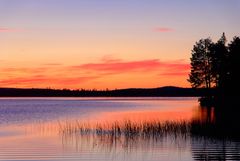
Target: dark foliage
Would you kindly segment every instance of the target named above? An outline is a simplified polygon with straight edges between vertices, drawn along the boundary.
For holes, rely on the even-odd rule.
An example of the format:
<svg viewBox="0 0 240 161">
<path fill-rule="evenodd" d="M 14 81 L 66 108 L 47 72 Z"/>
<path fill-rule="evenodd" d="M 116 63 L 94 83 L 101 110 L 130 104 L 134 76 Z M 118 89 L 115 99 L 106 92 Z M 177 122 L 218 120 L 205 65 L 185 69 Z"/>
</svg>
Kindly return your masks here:
<svg viewBox="0 0 240 161">
<path fill-rule="evenodd" d="M 213 93 L 207 93 L 204 97 L 200 99 L 200 103 L 205 105 L 209 104 L 211 107 L 215 101 L 215 103 L 220 104 L 224 101 L 237 101 L 233 98 L 239 97 L 240 85 L 240 79 L 239 75 L 240 67 L 240 37 L 234 37 L 232 41 L 226 46 L 226 38 L 224 32 L 221 37 L 216 43 L 212 42 L 210 38 L 204 39 L 199 40 L 194 46 L 192 51 L 191 64 L 191 72 L 188 80 L 194 88 L 199 88 L 203 87 L 208 88 L 213 88 L 217 91 Z"/>
<path fill-rule="evenodd" d="M 211 48 L 213 44 L 211 39 L 209 38 L 205 39 L 202 39 L 194 45 L 192 52 L 191 63 L 191 72 L 188 80 L 194 88 L 200 87 L 211 88 L 211 84 L 213 84 L 212 64 L 211 49 Z"/>
<path fill-rule="evenodd" d="M 49 89 L 26 89 L 4 88 L 0 88 L 0 97 L 147 97 L 162 96 L 167 97 L 171 96 L 175 97 L 180 96 L 192 96 L 190 97 L 197 96 L 203 96 L 207 93 L 209 93 L 210 92 L 206 89 L 193 89 L 189 88 L 169 87 L 164 87 L 160 88 L 142 89 L 138 88 L 127 89 L 105 90 L 73 90 L 65 89 L 61 90 Z M 212 89 L 211 93 L 215 92 Z"/>
</svg>

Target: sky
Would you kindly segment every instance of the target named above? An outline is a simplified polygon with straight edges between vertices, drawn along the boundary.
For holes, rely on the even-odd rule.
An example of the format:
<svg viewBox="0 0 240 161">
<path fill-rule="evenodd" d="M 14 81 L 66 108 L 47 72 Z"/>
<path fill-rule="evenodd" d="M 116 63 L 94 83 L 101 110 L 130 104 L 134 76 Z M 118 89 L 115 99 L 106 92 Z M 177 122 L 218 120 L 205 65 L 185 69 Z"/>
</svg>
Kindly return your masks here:
<svg viewBox="0 0 240 161">
<path fill-rule="evenodd" d="M 229 41 L 235 36 L 240 36 L 240 0 L 234 0 L 140 0 L 28 0 L 0 0 L 0 87 L 35 88 L 46 88 L 93 89 L 146 88 L 165 86 L 191 87 L 187 81 L 190 65 L 191 50 L 195 42 L 202 38 L 210 37 L 216 42 L 224 31 Z"/>
</svg>

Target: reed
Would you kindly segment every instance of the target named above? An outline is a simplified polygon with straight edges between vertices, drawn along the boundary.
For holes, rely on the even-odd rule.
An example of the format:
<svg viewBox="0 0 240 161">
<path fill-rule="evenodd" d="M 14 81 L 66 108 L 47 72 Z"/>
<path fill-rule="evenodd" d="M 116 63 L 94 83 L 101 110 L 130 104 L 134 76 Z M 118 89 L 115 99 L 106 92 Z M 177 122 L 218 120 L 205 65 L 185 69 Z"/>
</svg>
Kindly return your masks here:
<svg viewBox="0 0 240 161">
<path fill-rule="evenodd" d="M 59 131 L 65 143 L 70 142 L 74 139 L 80 144 L 85 141 L 94 146 L 106 146 L 112 148 L 120 146 L 126 149 L 131 149 L 131 147 L 140 147 L 155 146 L 155 144 L 159 144 L 165 141 L 168 141 L 174 144 L 179 144 L 183 145 L 188 139 L 210 139 L 217 140 L 215 139 L 224 140 L 236 140 L 240 141 L 240 129 L 238 125 L 232 126 L 227 125 L 229 124 L 222 124 L 214 122 L 203 121 L 199 120 L 192 120 L 188 122 L 184 121 L 168 121 L 164 122 L 156 120 L 157 121 L 148 121 L 136 122 L 128 120 L 123 122 L 103 123 L 99 123 L 93 124 L 76 121 L 74 122 L 67 122 L 59 123 Z"/>
<path fill-rule="evenodd" d="M 190 123 L 183 121 L 178 122 L 170 121 L 163 122 L 159 121 L 152 121 L 136 122 L 128 120 L 127 121 L 102 124 L 98 123 L 94 124 L 84 123 L 78 121 L 72 122 L 59 123 L 60 131 L 60 133 L 65 134 L 79 134 L 83 135 L 84 134 L 105 135 L 109 135 L 117 137 L 117 136 L 134 137 L 138 136 L 145 137 L 158 137 L 164 135 L 185 135 L 190 133 L 191 125 Z"/>
</svg>

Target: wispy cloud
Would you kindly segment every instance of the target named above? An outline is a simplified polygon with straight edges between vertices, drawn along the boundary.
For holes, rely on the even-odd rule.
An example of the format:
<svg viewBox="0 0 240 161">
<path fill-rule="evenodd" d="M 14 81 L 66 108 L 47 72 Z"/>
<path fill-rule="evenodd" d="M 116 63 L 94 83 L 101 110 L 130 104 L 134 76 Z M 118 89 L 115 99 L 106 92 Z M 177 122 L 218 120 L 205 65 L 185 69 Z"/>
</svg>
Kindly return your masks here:
<svg viewBox="0 0 240 161">
<path fill-rule="evenodd" d="M 128 73 L 135 72 L 155 72 L 172 73 L 176 73 L 176 71 L 185 72 L 189 70 L 189 64 L 183 61 L 184 60 L 166 61 L 161 61 L 158 59 L 143 60 L 135 61 L 126 61 L 118 59 L 113 59 L 112 61 L 108 59 L 109 60 L 102 60 L 101 62 L 97 63 L 92 63 L 82 64 L 78 66 L 72 66 L 71 69 L 74 70 L 85 70 L 97 72 L 107 74 L 105 73 L 114 74 Z"/>
<path fill-rule="evenodd" d="M 166 27 L 158 27 L 153 30 L 156 32 L 163 32 L 161 33 L 168 32 L 172 32 L 176 31 L 172 28 Z"/>
<path fill-rule="evenodd" d="M 111 80 L 113 77 L 121 79 L 123 78 L 121 74 L 127 75 L 131 77 L 136 77 L 140 76 L 153 77 L 153 79 L 166 78 L 170 77 L 173 79 L 180 77 L 187 77 L 190 68 L 189 64 L 183 60 L 174 60 L 164 61 L 157 59 L 136 60 L 130 61 L 129 60 L 117 59 L 110 56 L 102 58 L 96 62 L 81 64 L 73 66 L 65 66 L 62 64 L 57 64 L 53 63 L 43 64 L 41 66 L 29 67 L 12 67 L 4 68 L 0 69 L 0 72 L 4 74 L 4 77 L 0 81 L 0 86 L 16 87 L 48 87 L 50 86 L 58 88 L 66 87 L 71 88 L 81 87 L 86 84 L 91 87 L 91 82 L 98 81 L 104 84 L 105 80 Z M 113 84 L 116 82 L 112 82 Z"/>
<path fill-rule="evenodd" d="M 0 33 L 4 33 L 13 32 L 17 32 L 24 31 L 20 29 L 8 28 L 4 27 L 0 27 Z"/>
<path fill-rule="evenodd" d="M 59 85 L 63 85 L 61 86 L 68 84 L 72 85 L 73 84 L 77 84 L 85 82 L 91 80 L 95 79 L 97 78 L 92 76 L 72 77 L 62 77 L 60 78 L 48 76 L 42 75 L 32 75 L 34 76 L 24 77 L 16 77 L 14 78 L 1 80 L 0 83 L 3 86 L 9 86 L 24 85 L 29 84 L 27 85 L 46 84 L 52 85 L 50 84 Z"/>
<path fill-rule="evenodd" d="M 154 60 L 150 60 L 132 61 L 113 60 L 111 60 L 104 61 L 97 63 L 91 63 L 83 64 L 78 66 L 74 66 L 71 68 L 76 69 L 80 69 L 96 71 L 103 72 L 121 72 L 140 71 L 153 69 L 159 65 L 159 63 L 157 59 L 152 59 Z"/>
<path fill-rule="evenodd" d="M 107 75 L 127 73 L 142 73 L 149 72 L 147 73 L 155 72 L 159 72 L 163 75 L 179 75 L 179 72 L 183 74 L 189 71 L 190 67 L 188 63 L 183 60 L 176 60 L 162 61 L 158 59 L 150 59 L 142 60 L 128 61 L 120 59 L 112 58 L 104 58 L 97 62 L 92 63 L 88 63 L 72 66 L 64 66 L 61 64 L 53 63 L 43 64 L 42 66 L 34 67 L 9 67 L 0 69 L 1 72 L 6 74 L 9 73 L 20 75 L 18 74 L 36 75 L 36 74 L 40 75 L 51 74 L 55 74 L 62 75 L 63 72 L 67 75 L 77 74 L 78 75 L 97 75 L 102 76 Z"/>
</svg>

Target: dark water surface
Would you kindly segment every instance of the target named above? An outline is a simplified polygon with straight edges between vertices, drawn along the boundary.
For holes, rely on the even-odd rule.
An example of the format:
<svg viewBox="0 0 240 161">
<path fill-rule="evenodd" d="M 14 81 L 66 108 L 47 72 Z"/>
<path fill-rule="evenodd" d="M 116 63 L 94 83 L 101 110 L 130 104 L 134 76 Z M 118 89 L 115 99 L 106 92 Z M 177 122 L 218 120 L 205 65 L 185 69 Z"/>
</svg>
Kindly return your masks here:
<svg viewBox="0 0 240 161">
<path fill-rule="evenodd" d="M 89 126 L 96 124 L 111 124 L 117 121 L 119 122 L 130 121 L 137 123 L 152 121 L 159 121 L 190 122 L 197 119 L 203 121 L 206 119 L 211 122 L 215 120 L 214 110 L 208 110 L 198 107 L 197 98 L 0 98 L 0 160 L 91 160 L 106 161 L 110 160 L 129 161 L 147 161 L 164 160 L 162 161 L 177 160 L 187 161 L 194 160 L 240 160 L 240 142 L 236 139 L 217 138 L 203 135 L 196 136 L 189 133 L 182 135 L 165 135 L 157 138 L 153 137 L 135 137 L 127 138 L 122 136 L 116 137 L 108 135 L 80 135 L 79 133 L 63 134 L 60 132 L 61 124 L 83 123 Z"/>
</svg>

